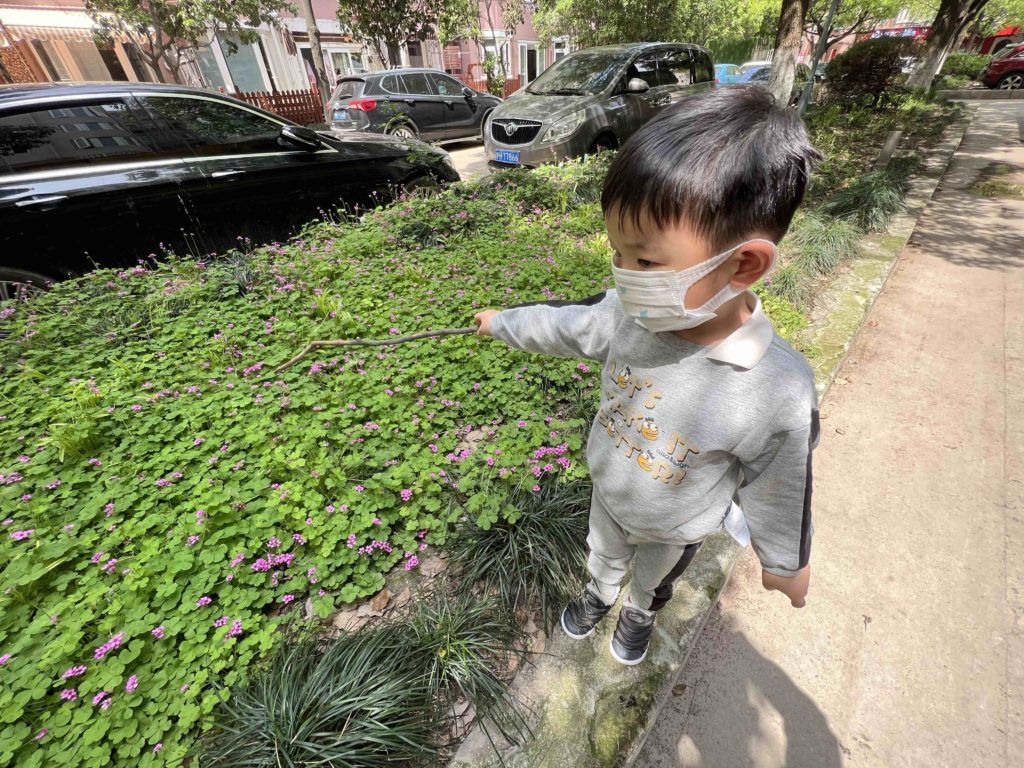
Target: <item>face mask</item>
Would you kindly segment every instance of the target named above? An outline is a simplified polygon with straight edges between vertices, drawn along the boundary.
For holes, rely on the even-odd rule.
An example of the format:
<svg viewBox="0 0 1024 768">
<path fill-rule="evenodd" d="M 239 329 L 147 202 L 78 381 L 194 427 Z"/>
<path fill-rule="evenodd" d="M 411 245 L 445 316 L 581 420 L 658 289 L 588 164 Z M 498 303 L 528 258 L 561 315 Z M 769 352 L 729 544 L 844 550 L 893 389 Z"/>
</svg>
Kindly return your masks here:
<svg viewBox="0 0 1024 768">
<path fill-rule="evenodd" d="M 768 272 L 775 265 L 775 244 L 765 240 L 758 239 L 746 241 L 692 267 L 679 271 L 643 271 L 622 269 L 612 264 L 613 276 L 618 297 L 625 312 L 634 318 L 638 324 L 653 332 L 691 329 L 715 317 L 717 307 L 747 290 L 727 285 L 698 309 L 688 309 L 683 305 L 688 289 L 723 264 L 735 251 L 752 242 L 765 242 L 773 246 L 772 259 Z"/>
</svg>

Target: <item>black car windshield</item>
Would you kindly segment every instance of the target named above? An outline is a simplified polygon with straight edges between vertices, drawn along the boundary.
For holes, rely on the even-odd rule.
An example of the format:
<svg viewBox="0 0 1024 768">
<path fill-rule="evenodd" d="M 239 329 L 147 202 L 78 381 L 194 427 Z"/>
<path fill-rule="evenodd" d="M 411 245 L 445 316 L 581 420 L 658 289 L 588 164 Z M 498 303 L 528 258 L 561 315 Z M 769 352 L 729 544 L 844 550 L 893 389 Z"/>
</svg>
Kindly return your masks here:
<svg viewBox="0 0 1024 768">
<path fill-rule="evenodd" d="M 1013 45 L 1007 45 L 1002 49 L 998 52 L 993 55 L 991 61 L 999 60 L 1006 57 L 1011 53 L 1018 49 L 1018 47 Z"/>
<path fill-rule="evenodd" d="M 590 95 L 603 91 L 620 72 L 622 67 L 629 58 L 631 51 L 620 52 L 577 52 L 559 60 L 545 71 L 526 88 L 527 92 L 535 94 L 558 95 Z"/>
</svg>

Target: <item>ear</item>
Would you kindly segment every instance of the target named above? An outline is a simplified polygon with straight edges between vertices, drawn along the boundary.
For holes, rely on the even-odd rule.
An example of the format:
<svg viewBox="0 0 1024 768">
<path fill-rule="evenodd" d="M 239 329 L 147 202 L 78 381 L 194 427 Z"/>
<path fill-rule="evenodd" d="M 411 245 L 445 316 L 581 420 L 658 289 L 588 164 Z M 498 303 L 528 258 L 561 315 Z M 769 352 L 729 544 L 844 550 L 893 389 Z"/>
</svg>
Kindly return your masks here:
<svg viewBox="0 0 1024 768">
<path fill-rule="evenodd" d="M 754 284 L 772 268 L 776 257 L 776 247 L 770 240 L 756 239 L 747 242 L 734 252 L 731 262 L 735 268 L 730 281 L 731 286 L 747 288 Z"/>
</svg>

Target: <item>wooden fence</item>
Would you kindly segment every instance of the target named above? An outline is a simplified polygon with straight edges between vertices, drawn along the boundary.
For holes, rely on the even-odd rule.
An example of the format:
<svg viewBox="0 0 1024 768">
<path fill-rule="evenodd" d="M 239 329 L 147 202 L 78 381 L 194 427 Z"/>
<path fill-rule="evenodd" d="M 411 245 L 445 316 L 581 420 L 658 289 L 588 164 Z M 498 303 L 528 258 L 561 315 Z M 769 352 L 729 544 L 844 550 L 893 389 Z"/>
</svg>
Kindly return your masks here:
<svg viewBox="0 0 1024 768">
<path fill-rule="evenodd" d="M 454 77 L 473 89 L 486 93 L 488 92 L 486 80 L 478 80 L 463 75 L 455 74 Z M 508 78 L 504 85 L 502 96 L 506 98 L 516 91 L 520 88 L 520 78 Z"/>
<path fill-rule="evenodd" d="M 235 90 L 234 97 L 302 125 L 312 125 L 324 123 L 324 113 L 319 90 L 313 87 L 309 90 L 300 90 L 277 92 L 243 92 Z"/>
</svg>

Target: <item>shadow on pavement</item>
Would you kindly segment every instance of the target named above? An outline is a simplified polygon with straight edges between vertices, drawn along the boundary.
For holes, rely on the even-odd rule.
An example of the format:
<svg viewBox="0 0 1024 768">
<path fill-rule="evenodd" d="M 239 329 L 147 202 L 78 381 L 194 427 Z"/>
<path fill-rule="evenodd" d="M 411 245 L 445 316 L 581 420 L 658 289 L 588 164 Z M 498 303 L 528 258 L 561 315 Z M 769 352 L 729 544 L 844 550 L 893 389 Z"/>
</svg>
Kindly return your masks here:
<svg viewBox="0 0 1024 768">
<path fill-rule="evenodd" d="M 840 744 L 819 707 L 807 694 L 793 683 L 782 669 L 757 651 L 742 633 L 734 629 L 716 605 L 691 659 L 708 659 L 712 664 L 706 669 L 686 667 L 675 689 L 678 693 L 667 704 L 633 768 L 831 768 L 839 768 L 842 764 Z M 736 671 L 725 677 L 704 676 L 722 667 L 723 656 L 727 668 Z M 703 724 L 706 731 L 692 730 L 687 726 Z"/>
</svg>

